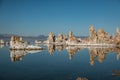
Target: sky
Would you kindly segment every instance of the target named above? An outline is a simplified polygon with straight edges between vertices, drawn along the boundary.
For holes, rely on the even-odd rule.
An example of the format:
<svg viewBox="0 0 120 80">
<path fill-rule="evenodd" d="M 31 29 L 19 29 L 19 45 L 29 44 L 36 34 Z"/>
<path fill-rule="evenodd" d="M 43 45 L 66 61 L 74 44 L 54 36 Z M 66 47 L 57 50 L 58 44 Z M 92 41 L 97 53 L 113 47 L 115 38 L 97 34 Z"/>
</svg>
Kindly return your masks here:
<svg viewBox="0 0 120 80">
<path fill-rule="evenodd" d="M 0 0 L 0 34 L 14 34 L 30 36 L 44 35 L 48 35 L 49 32 L 54 32 L 57 36 L 59 33 L 67 35 L 69 31 L 71 31 L 77 36 L 84 36 L 89 35 L 89 29 L 90 25 L 93 25 L 96 30 L 96 31 L 100 28 L 104 29 L 104 30 L 112 35 L 113 34 L 116 32 L 116 28 L 120 28 L 120 0 Z"/>
</svg>

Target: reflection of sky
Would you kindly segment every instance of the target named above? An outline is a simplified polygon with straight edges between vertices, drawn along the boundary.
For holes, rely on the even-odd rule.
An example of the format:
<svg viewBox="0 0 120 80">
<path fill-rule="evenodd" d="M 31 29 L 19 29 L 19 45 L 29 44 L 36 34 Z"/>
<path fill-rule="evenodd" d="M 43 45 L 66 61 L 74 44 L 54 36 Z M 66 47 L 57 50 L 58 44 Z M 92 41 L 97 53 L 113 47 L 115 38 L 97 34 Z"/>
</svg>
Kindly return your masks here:
<svg viewBox="0 0 120 80">
<path fill-rule="evenodd" d="M 120 15 L 119 17 L 120 11 L 120 1 L 118 0 L 99 0 L 101 1 L 95 0 L 90 1 L 88 0 L 0 0 L 0 25 L 1 27 L 0 32 L 3 33 L 11 33 L 23 35 L 37 35 L 41 34 L 46 35 L 50 32 L 52 31 L 56 34 L 60 33 L 67 34 L 68 31 L 71 30 L 76 34 L 74 35 L 88 35 L 88 31 L 89 25 L 94 25 L 96 29 L 97 29 L 101 27 L 106 31 L 112 33 L 110 34 L 114 33 L 116 27 L 120 27 Z"/>
<path fill-rule="evenodd" d="M 49 55 L 51 54 L 46 50 L 33 54 L 28 54 L 23 57 L 22 61 L 11 62 L 10 57 L 10 53 L 8 47 L 3 47 L 5 48 L 0 49 L 0 66 L 1 64 L 0 71 L 0 80 L 8 79 L 17 80 L 25 79 L 32 80 L 36 79 L 39 80 L 51 80 L 49 79 L 58 80 L 74 80 L 78 77 L 85 77 L 89 79 L 87 80 L 119 80 L 119 77 L 113 77 L 112 74 L 112 70 L 115 69 L 120 70 L 119 63 L 120 65 L 120 61 L 118 60 L 117 62 L 116 58 L 116 54 L 111 53 L 106 56 L 105 60 L 101 63 L 99 63 L 97 58 L 95 59 L 95 63 L 92 67 L 89 62 L 90 59 L 89 52 L 87 49 L 81 50 L 75 54 L 73 55 L 73 59 L 71 60 L 69 60 L 68 53 L 66 50 L 60 52 L 56 51 L 55 51 L 53 55 Z"/>
</svg>

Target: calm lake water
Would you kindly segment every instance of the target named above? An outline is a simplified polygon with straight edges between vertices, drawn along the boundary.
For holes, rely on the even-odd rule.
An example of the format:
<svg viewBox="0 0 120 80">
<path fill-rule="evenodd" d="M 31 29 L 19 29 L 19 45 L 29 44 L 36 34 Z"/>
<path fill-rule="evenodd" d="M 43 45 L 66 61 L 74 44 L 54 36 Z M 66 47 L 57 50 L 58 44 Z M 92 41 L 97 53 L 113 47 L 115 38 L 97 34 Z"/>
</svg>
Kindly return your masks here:
<svg viewBox="0 0 120 80">
<path fill-rule="evenodd" d="M 42 51 L 11 51 L 9 50 L 9 46 L 5 46 L 1 48 L 0 49 L 0 80 L 80 80 L 80 78 L 87 78 L 83 80 L 120 80 L 120 58 L 119 60 L 120 54 L 120 49 L 112 48 L 87 48 L 72 46 L 73 47 L 66 46 L 68 47 L 60 46 L 49 45 L 48 47 L 45 47 L 46 49 Z M 119 74 L 119 76 L 114 76 L 111 74 Z"/>
</svg>

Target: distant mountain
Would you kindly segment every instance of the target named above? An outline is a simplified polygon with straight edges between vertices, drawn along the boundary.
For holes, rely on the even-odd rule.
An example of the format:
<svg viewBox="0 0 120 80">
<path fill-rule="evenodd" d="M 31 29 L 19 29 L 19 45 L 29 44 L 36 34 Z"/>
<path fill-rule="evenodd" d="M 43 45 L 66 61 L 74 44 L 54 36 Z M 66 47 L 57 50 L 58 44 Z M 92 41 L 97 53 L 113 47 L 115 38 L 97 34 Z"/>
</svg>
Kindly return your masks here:
<svg viewBox="0 0 120 80">
<path fill-rule="evenodd" d="M 43 41 L 47 39 L 47 36 L 41 35 L 37 36 L 21 36 L 22 38 L 27 40 L 28 38 L 28 40 L 31 39 L 35 40 L 39 40 Z"/>
<path fill-rule="evenodd" d="M 75 36 L 78 38 L 88 38 L 90 36 Z"/>
<path fill-rule="evenodd" d="M 10 38 L 12 36 L 18 36 L 14 34 L 0 34 L 0 38 Z"/>
<path fill-rule="evenodd" d="M 47 39 L 48 36 L 40 35 L 36 37 L 42 39 Z"/>
<path fill-rule="evenodd" d="M 49 36 L 39 35 L 37 36 L 20 36 L 24 39 L 23 40 L 27 41 L 31 41 L 34 42 L 36 40 L 41 40 L 42 41 L 47 40 L 47 37 Z M 20 35 L 12 34 L 0 34 L 0 39 L 3 39 L 7 41 L 10 41 L 12 35 L 13 36 L 18 36 Z M 78 38 L 87 38 L 89 36 L 75 36 Z"/>
<path fill-rule="evenodd" d="M 22 38 L 27 40 L 31 39 L 38 40 L 42 40 L 42 41 L 47 39 L 47 36 L 41 35 L 37 36 L 21 36 Z M 20 35 L 12 34 L 0 34 L 0 39 L 6 39 L 6 37 L 9 41 L 11 37 L 12 36 L 18 36 Z"/>
</svg>

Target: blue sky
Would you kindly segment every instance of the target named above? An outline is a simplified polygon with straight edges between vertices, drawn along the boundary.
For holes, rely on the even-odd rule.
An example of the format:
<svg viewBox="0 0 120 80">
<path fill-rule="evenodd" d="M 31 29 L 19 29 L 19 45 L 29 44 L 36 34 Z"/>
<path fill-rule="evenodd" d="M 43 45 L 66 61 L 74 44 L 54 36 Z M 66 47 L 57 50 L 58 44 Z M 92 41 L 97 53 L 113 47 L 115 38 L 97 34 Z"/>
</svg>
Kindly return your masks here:
<svg viewBox="0 0 120 80">
<path fill-rule="evenodd" d="M 3 33 L 14 34 L 24 35 L 33 36 L 42 35 L 46 35 L 50 32 L 54 32 L 56 35 L 60 33 L 64 34 L 68 34 L 68 31 L 73 31 L 74 35 L 80 36 L 83 35 L 88 35 L 89 33 L 89 26 L 93 24 L 96 30 L 100 29 L 98 28 L 102 28 L 107 32 L 111 34 L 115 33 L 115 31 L 117 27 L 120 28 L 120 0 L 0 0 L 0 33 L 5 34 Z"/>
</svg>

